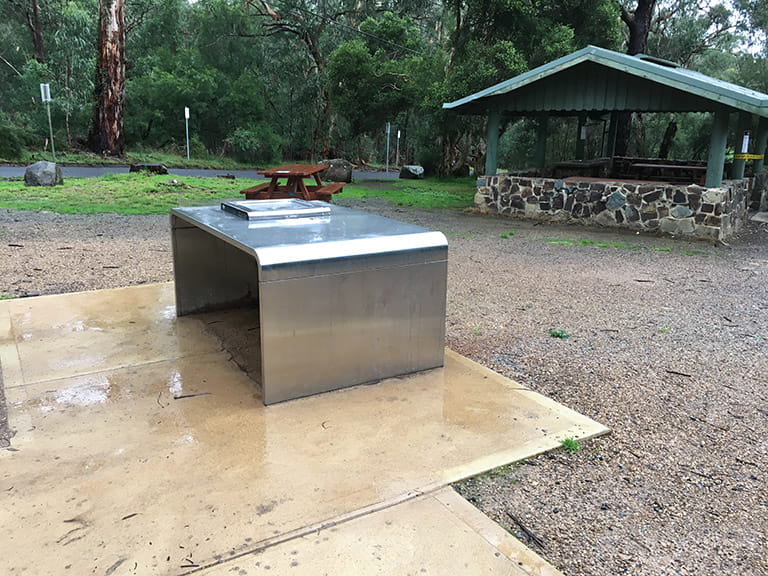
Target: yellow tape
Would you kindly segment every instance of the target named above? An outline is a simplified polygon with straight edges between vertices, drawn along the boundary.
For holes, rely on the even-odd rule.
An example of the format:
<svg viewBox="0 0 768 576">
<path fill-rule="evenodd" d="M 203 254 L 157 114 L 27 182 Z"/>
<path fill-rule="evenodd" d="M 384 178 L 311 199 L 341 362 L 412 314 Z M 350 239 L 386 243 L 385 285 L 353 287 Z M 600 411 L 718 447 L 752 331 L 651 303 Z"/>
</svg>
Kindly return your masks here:
<svg viewBox="0 0 768 576">
<path fill-rule="evenodd" d="M 752 160 L 753 159 L 763 159 L 765 155 L 749 154 L 734 154 L 734 159 Z"/>
</svg>

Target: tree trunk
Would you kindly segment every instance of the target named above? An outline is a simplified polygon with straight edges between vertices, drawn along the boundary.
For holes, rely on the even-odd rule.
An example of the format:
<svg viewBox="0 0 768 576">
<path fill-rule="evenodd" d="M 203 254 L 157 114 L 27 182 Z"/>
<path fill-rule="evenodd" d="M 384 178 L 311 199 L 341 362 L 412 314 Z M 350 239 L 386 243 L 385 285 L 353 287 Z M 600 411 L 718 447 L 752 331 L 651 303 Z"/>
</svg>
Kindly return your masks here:
<svg viewBox="0 0 768 576">
<path fill-rule="evenodd" d="M 635 10 L 631 13 L 621 6 L 621 18 L 628 28 L 629 33 L 627 53 L 631 55 L 646 53 L 652 16 L 655 8 L 656 0 L 638 0 Z M 626 156 L 629 144 L 632 120 L 631 112 L 621 112 L 618 117 L 615 152 L 615 156 Z"/>
<path fill-rule="evenodd" d="M 45 53 L 42 26 L 40 20 L 40 8 L 38 0 L 31 0 L 31 7 L 27 12 L 26 18 L 28 27 L 30 31 L 34 49 L 34 57 L 37 62 L 41 63 L 45 63 Z"/>
<path fill-rule="evenodd" d="M 666 159 L 669 157 L 669 153 L 674 142 L 674 140 L 677 130 L 677 121 L 671 120 L 668 124 L 661 143 L 658 154 L 658 158 L 662 159 Z"/>
<path fill-rule="evenodd" d="M 622 19 L 628 27 L 629 31 L 628 49 L 627 53 L 631 55 L 640 54 L 644 54 L 647 52 L 648 38 L 652 18 L 655 8 L 656 0 L 638 0 L 637 5 L 633 13 L 629 13 L 626 9 L 622 8 L 621 13 Z"/>
<path fill-rule="evenodd" d="M 123 110 L 125 90 L 125 0 L 99 0 L 98 45 L 99 51 L 95 87 L 95 105 L 91 141 L 91 148 L 95 153 L 112 156 L 122 156 L 125 152 L 123 129 Z"/>
</svg>

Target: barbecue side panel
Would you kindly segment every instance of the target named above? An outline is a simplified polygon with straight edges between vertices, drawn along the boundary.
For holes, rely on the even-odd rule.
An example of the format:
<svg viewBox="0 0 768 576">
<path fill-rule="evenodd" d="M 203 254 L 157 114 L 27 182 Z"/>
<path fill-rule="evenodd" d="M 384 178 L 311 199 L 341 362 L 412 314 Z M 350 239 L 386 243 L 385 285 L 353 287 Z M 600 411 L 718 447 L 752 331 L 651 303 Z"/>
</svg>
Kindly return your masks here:
<svg viewBox="0 0 768 576">
<path fill-rule="evenodd" d="M 447 259 L 447 249 L 441 252 L 442 259 L 409 265 L 376 267 L 369 257 L 366 261 L 369 268 L 325 275 L 319 269 L 314 276 L 260 283 L 262 378 L 265 405 L 281 401 L 441 366 L 444 362 Z"/>
<path fill-rule="evenodd" d="M 172 215 L 171 220 L 176 302 L 177 316 L 245 305 L 255 305 L 258 297 L 258 263 L 254 255 L 247 253 L 206 231 Z"/>
</svg>

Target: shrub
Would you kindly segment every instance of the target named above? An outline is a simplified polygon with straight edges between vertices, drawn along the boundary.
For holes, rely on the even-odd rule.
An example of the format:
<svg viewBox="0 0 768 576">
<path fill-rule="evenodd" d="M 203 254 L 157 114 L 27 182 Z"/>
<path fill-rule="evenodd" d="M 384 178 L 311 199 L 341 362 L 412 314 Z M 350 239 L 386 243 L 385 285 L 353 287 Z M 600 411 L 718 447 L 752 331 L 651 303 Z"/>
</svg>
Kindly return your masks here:
<svg viewBox="0 0 768 576">
<path fill-rule="evenodd" d="M 281 140 L 266 123 L 251 124 L 244 128 L 237 128 L 226 138 L 226 143 L 234 157 L 241 162 L 260 163 L 266 163 L 273 162 L 279 159 Z"/>
<path fill-rule="evenodd" d="M 4 119 L 0 117 L 0 158 L 11 160 L 16 160 L 21 159 L 23 151 L 22 139 L 17 129 L 6 123 Z"/>
</svg>

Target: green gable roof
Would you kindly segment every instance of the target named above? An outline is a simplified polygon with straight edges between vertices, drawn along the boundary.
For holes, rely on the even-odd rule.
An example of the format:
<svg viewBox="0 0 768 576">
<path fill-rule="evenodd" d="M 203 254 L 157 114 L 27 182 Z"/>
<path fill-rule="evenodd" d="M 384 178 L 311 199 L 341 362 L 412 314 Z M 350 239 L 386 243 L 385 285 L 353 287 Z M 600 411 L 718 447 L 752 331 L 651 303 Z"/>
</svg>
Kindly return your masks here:
<svg viewBox="0 0 768 576">
<path fill-rule="evenodd" d="M 632 56 L 592 46 L 588 47 L 456 101 L 443 104 L 443 108 L 467 114 L 484 114 L 490 109 L 498 109 L 509 114 L 571 114 L 583 111 L 690 112 L 715 111 L 724 107 L 768 117 L 768 95 L 676 66 L 672 63 L 642 55 Z"/>
</svg>

